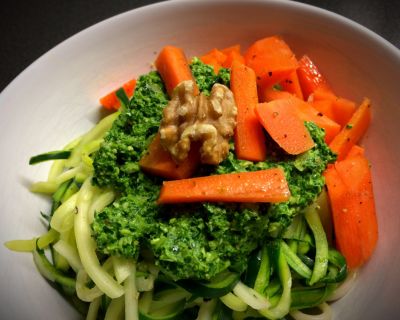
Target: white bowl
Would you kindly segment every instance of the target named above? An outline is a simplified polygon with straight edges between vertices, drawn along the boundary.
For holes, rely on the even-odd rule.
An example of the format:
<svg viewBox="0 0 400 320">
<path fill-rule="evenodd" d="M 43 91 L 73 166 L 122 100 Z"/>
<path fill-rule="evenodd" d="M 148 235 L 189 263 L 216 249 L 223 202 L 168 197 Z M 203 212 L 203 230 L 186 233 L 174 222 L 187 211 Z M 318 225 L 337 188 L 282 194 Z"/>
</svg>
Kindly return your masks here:
<svg viewBox="0 0 400 320">
<path fill-rule="evenodd" d="M 335 319 L 358 319 L 397 318 L 400 311 L 397 294 L 400 288 L 400 257 L 398 253 L 400 218 L 397 203 L 400 185 L 400 150 L 398 141 L 400 113 L 400 51 L 385 40 L 358 24 L 332 13 L 295 2 L 250 0 L 246 1 L 169 1 L 131 11 L 102 22 L 65 41 L 36 61 L 11 83 L 0 95 L 0 149 L 4 155 L 0 161 L 0 176 L 2 181 L 1 204 L 0 243 L 12 239 L 31 238 L 45 231 L 39 220 L 39 212 L 48 210 L 49 202 L 28 192 L 27 185 L 32 181 L 45 179 L 48 165 L 29 167 L 27 161 L 31 155 L 59 148 L 74 137 L 91 127 L 99 118 L 98 98 L 122 82 L 148 71 L 157 51 L 168 43 L 184 48 L 188 56 L 204 53 L 210 49 L 240 43 L 244 48 L 254 40 L 273 34 L 280 34 L 299 56 L 305 53 L 309 54 L 329 80 L 337 93 L 356 101 L 367 95 L 372 99 L 374 120 L 364 141 L 372 166 L 380 235 L 375 255 L 362 270 L 355 287 L 345 298 L 334 304 Z M 13 253 L 1 246 L 0 307 L 2 319 L 69 319 L 78 318 L 77 314 L 45 281 L 36 271 L 30 255 Z"/>
</svg>

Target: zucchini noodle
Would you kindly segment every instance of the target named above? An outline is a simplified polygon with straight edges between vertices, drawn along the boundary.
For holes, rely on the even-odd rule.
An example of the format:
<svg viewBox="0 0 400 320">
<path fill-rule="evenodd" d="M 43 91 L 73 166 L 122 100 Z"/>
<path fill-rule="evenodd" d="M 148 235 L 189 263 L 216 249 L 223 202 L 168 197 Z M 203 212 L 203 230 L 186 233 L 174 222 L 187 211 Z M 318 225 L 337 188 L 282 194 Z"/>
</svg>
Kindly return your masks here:
<svg viewBox="0 0 400 320">
<path fill-rule="evenodd" d="M 95 287 L 89 289 L 86 285 L 89 279 L 88 275 L 84 269 L 80 269 L 77 274 L 76 287 L 77 296 L 83 301 L 90 302 L 92 302 L 103 295 L 103 293 L 97 286 L 93 286 Z"/>
<path fill-rule="evenodd" d="M 247 308 L 247 304 L 244 302 L 238 297 L 232 293 L 228 293 L 227 295 L 220 297 L 220 299 L 226 306 L 235 311 L 241 312 L 246 310 Z"/>
<path fill-rule="evenodd" d="M 216 305 L 216 301 L 215 299 L 211 299 L 213 300 L 205 301 L 200 305 L 199 313 L 198 311 L 198 317 L 195 319 L 198 320 L 212 320 L 212 316 L 214 309 Z"/>
<path fill-rule="evenodd" d="M 345 296 L 353 287 L 356 281 L 358 275 L 358 271 L 354 270 L 349 273 L 345 281 L 339 285 L 333 293 L 328 297 L 327 301 L 329 302 L 338 300 Z"/>
<path fill-rule="evenodd" d="M 58 186 L 58 184 L 54 181 L 47 181 L 45 182 L 41 181 L 39 182 L 33 183 L 30 188 L 30 191 L 34 193 L 38 193 L 47 194 L 51 195 L 52 194 L 57 190 Z"/>
<path fill-rule="evenodd" d="M 91 184 L 91 180 L 89 177 L 84 183 L 80 189 L 77 201 L 77 213 L 75 216 L 75 222 L 74 224 L 76 241 L 79 254 L 83 265 L 86 271 L 95 284 L 107 295 L 112 298 L 118 298 L 124 294 L 124 290 L 101 266 L 96 254 L 96 245 L 94 240 L 91 235 L 91 230 L 88 218 L 88 212 L 91 200 L 95 192 L 95 188 Z"/>
<path fill-rule="evenodd" d="M 105 315 L 104 320 L 116 320 L 123 319 L 124 305 L 124 297 L 122 296 L 111 301 Z"/>
<path fill-rule="evenodd" d="M 28 240 L 14 240 L 6 242 L 5 245 L 8 249 L 19 252 L 31 252 L 35 250 L 36 248 L 43 249 L 45 248 L 58 239 L 58 234 L 55 230 L 51 229 L 48 232 L 37 238 L 32 239 Z"/>
<path fill-rule="evenodd" d="M 70 158 L 66 161 L 65 165 L 68 167 L 74 167 L 78 166 L 81 162 L 82 152 L 84 152 L 87 145 L 93 141 L 102 138 L 106 132 L 110 129 L 115 119 L 119 116 L 120 112 L 115 112 L 110 115 L 104 118 L 94 127 L 90 131 L 84 135 L 77 145 L 73 149 Z"/>
<path fill-rule="evenodd" d="M 69 264 L 74 270 L 76 272 L 77 272 L 83 268 L 82 264 L 79 257 L 78 253 L 75 248 L 65 241 L 63 240 L 59 240 L 58 242 L 53 245 L 53 248 L 62 256 L 66 259 Z"/>
<path fill-rule="evenodd" d="M 93 221 L 95 212 L 99 211 L 106 207 L 107 206 L 112 203 L 115 198 L 115 193 L 112 191 L 106 191 L 95 198 L 89 209 L 88 216 L 88 221 L 90 225 Z"/>
<path fill-rule="evenodd" d="M 233 293 L 245 303 L 254 309 L 257 310 L 268 308 L 270 305 L 268 299 L 263 296 L 253 289 L 248 287 L 241 282 L 239 281 L 233 290 Z"/>
<path fill-rule="evenodd" d="M 331 320 L 332 318 L 332 311 L 330 307 L 327 303 L 323 303 L 317 307 L 322 312 L 318 314 L 307 314 L 299 310 L 295 310 L 291 312 L 290 313 L 291 317 L 292 317 L 296 320 Z"/>
<path fill-rule="evenodd" d="M 138 303 L 138 307 L 140 311 L 146 314 L 149 312 L 153 298 L 153 291 L 146 291 L 141 294 L 141 297 Z"/>
<path fill-rule="evenodd" d="M 138 300 L 139 294 L 136 288 L 136 267 L 134 264 L 131 271 L 131 273 L 125 281 L 124 283 L 125 295 L 125 320 L 138 320 Z"/>
<path fill-rule="evenodd" d="M 65 232 L 69 230 L 73 227 L 74 221 L 74 216 L 76 212 L 76 204 L 78 196 L 77 194 L 73 194 L 67 201 L 65 201 L 62 205 L 56 209 L 50 222 L 50 227 L 59 232 Z"/>
<path fill-rule="evenodd" d="M 97 319 L 98 311 L 100 307 L 101 303 L 101 297 L 99 297 L 95 299 L 90 303 L 88 311 L 86 316 L 86 320 L 95 320 Z"/>
</svg>

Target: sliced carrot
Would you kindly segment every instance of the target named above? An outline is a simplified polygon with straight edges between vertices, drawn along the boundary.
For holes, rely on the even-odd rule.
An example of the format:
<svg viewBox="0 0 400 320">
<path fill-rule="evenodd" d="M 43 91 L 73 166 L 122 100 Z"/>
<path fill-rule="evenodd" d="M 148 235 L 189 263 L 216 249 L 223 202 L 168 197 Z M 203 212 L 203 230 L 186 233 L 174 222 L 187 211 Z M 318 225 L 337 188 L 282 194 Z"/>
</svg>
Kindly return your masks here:
<svg viewBox="0 0 400 320">
<path fill-rule="evenodd" d="M 180 82 L 187 80 L 193 80 L 193 77 L 187 61 L 187 59 L 182 49 L 172 46 L 167 46 L 162 49 L 157 58 L 155 62 L 155 65 L 163 80 L 167 90 L 168 94 L 171 96 L 174 89 Z M 198 89 L 196 86 L 195 92 L 198 93 Z"/>
<path fill-rule="evenodd" d="M 120 102 L 116 95 L 116 93 L 120 88 L 117 89 L 104 96 L 100 99 L 100 103 L 104 108 L 112 110 L 118 110 L 120 106 Z M 133 79 L 123 84 L 121 88 L 123 88 L 128 98 L 132 98 L 136 84 L 136 79 Z"/>
<path fill-rule="evenodd" d="M 357 145 L 353 145 L 349 152 L 348 153 L 346 157 L 346 159 L 348 159 L 357 156 L 365 156 L 365 151 L 362 147 Z"/>
<path fill-rule="evenodd" d="M 304 152 L 310 149 L 315 145 L 304 123 L 300 118 L 290 99 L 286 100 L 280 99 L 282 100 L 276 100 L 266 103 L 260 103 L 256 108 L 256 113 L 260 122 L 275 142 L 289 154 L 296 155 Z"/>
<path fill-rule="evenodd" d="M 352 101 L 342 98 L 338 97 L 333 103 L 333 107 L 335 118 L 334 120 L 338 123 L 343 127 L 350 119 L 354 113 L 357 108 L 355 103 Z"/>
<path fill-rule="evenodd" d="M 354 212 L 348 212 L 348 204 L 351 200 L 350 199 L 351 195 L 347 191 L 345 185 L 334 166 L 331 166 L 326 170 L 324 174 L 331 206 L 334 226 L 336 246 L 345 257 L 349 268 L 354 268 L 362 264 L 363 259 L 359 234 L 359 229 L 356 222 L 354 224 Z"/>
<path fill-rule="evenodd" d="M 271 37 L 264 38 L 253 43 L 248 49 L 244 55 L 246 65 L 253 69 L 255 71 L 257 78 L 257 82 L 259 86 L 264 88 L 269 87 L 279 82 L 296 70 L 298 63 L 294 54 L 286 43 L 279 36 L 273 36 Z"/>
<path fill-rule="evenodd" d="M 348 266 L 353 269 L 359 267 L 369 259 L 375 249 L 378 237 L 378 229 L 370 168 L 368 161 L 363 155 L 356 155 L 341 161 L 337 161 L 334 166 L 328 169 L 325 174 L 328 191 L 332 206 L 336 240 L 339 250 L 343 253 L 347 260 Z"/>
<path fill-rule="evenodd" d="M 239 53 L 241 52 L 234 51 L 230 51 L 226 56 L 226 58 L 222 65 L 222 67 L 227 68 L 231 68 L 234 61 L 238 61 L 240 63 L 244 64 L 245 62 L 244 57 Z"/>
<path fill-rule="evenodd" d="M 169 152 L 162 147 L 159 134 L 157 134 L 150 145 L 147 153 L 143 156 L 139 162 L 140 167 L 144 171 L 154 175 L 169 179 L 183 179 L 192 176 L 200 163 L 200 155 L 199 150 L 195 148 L 191 148 L 187 159 L 182 162 L 183 163 L 178 164 L 173 160 Z"/>
<path fill-rule="evenodd" d="M 334 152 L 338 154 L 338 160 L 344 159 L 354 144 L 355 145 L 360 140 L 366 131 L 371 121 L 370 99 L 365 98 L 361 104 L 355 112 L 349 121 L 342 129 L 338 135 L 330 142 L 329 146 Z"/>
<path fill-rule="evenodd" d="M 297 73 L 301 88 L 303 93 L 304 99 L 308 99 L 309 95 L 313 93 L 317 88 L 324 88 L 329 90 L 330 88 L 326 79 L 320 72 L 317 67 L 311 59 L 305 54 L 299 61 L 299 66 L 297 70 Z"/>
<path fill-rule="evenodd" d="M 274 88 L 275 87 L 271 87 L 260 90 L 259 91 L 259 101 L 262 102 L 269 102 L 274 100 L 283 99 L 287 99 L 293 97 L 293 94 L 286 91 L 282 91 Z"/>
<path fill-rule="evenodd" d="M 203 63 L 214 66 L 214 72 L 217 74 L 225 61 L 227 57 L 227 55 L 221 51 L 215 48 L 211 50 L 211 51 L 204 55 L 200 57 L 200 59 Z"/>
<path fill-rule="evenodd" d="M 332 101 L 331 112 L 331 116 L 327 115 L 329 117 L 333 120 L 338 123 L 343 127 L 349 120 L 354 113 L 356 109 L 356 105 L 354 102 L 344 98 L 338 97 L 329 89 L 321 87 L 316 89 L 313 93 L 313 102 L 315 103 L 323 101 Z"/>
<path fill-rule="evenodd" d="M 241 52 L 241 48 L 240 44 L 236 44 L 222 49 L 220 51 L 226 55 L 230 54 L 231 52 L 235 52 L 240 54 Z"/>
<path fill-rule="evenodd" d="M 373 190 L 371 172 L 369 162 L 364 156 L 358 155 L 351 158 L 336 162 L 335 167 L 339 175 L 342 179 L 347 187 L 348 191 L 352 193 L 351 201 L 349 204 L 348 209 L 356 213 L 354 214 L 359 220 L 354 222 L 358 223 L 359 233 L 362 242 L 361 247 L 364 261 L 367 261 L 374 251 L 378 237 L 378 228 Z"/>
<path fill-rule="evenodd" d="M 300 118 L 304 121 L 310 121 L 315 123 L 319 127 L 325 129 L 325 140 L 328 144 L 340 131 L 340 126 L 335 122 L 314 108 L 308 103 L 297 98 L 293 96 L 289 100 L 293 106 L 298 112 Z"/>
<path fill-rule="evenodd" d="M 298 97 L 300 99 L 304 100 L 303 94 L 297 74 L 296 70 L 292 72 L 279 83 L 283 90 L 291 93 Z"/>
<path fill-rule="evenodd" d="M 231 79 L 230 84 L 237 106 L 237 123 L 234 136 L 235 144 L 235 150 L 237 158 L 245 160 L 256 161 L 263 161 L 266 157 L 266 148 L 264 132 L 255 114 L 255 107 L 257 106 L 258 100 L 256 78 L 254 71 L 250 68 L 234 60 L 231 71 Z"/>
<path fill-rule="evenodd" d="M 330 100 L 315 100 L 309 103 L 313 106 L 312 107 L 314 108 L 319 112 L 323 114 L 329 118 L 330 119 L 334 121 L 335 116 L 334 113 L 333 106 L 333 102 Z"/>
<path fill-rule="evenodd" d="M 163 182 L 158 202 L 160 204 L 194 202 L 280 202 L 286 201 L 290 198 L 290 193 L 286 179 L 283 170 L 279 168 L 250 172 L 216 175 L 187 179 Z"/>
</svg>

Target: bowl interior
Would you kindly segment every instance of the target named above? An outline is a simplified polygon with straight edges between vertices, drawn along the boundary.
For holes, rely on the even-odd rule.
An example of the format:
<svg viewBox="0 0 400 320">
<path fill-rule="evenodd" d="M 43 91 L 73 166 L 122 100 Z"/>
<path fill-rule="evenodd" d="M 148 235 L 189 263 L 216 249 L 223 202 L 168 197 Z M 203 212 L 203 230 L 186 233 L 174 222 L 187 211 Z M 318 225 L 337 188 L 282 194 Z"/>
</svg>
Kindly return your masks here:
<svg viewBox="0 0 400 320">
<path fill-rule="evenodd" d="M 46 200 L 29 193 L 26 187 L 30 181 L 46 179 L 47 165 L 28 167 L 27 160 L 31 155 L 58 148 L 91 127 L 99 118 L 98 98 L 121 83 L 148 71 L 158 51 L 166 44 L 181 46 L 189 56 L 199 55 L 215 47 L 220 48 L 238 43 L 245 49 L 253 41 L 269 35 L 280 34 L 299 57 L 305 52 L 314 60 L 329 80 L 336 93 L 359 102 L 365 95 L 371 99 L 373 107 L 373 122 L 363 142 L 372 165 L 380 236 L 377 249 L 372 259 L 360 272 L 357 284 L 347 296 L 334 304 L 335 319 L 374 319 L 383 314 L 390 315 L 400 310 L 396 297 L 396 289 L 400 287 L 399 255 L 394 254 L 400 235 L 397 231 L 400 224 L 395 201 L 400 183 L 400 148 L 396 138 L 399 133 L 400 110 L 398 106 L 400 99 L 400 52 L 374 33 L 346 19 L 325 11 L 294 2 L 249 0 L 245 1 L 169 1 L 125 13 L 94 26 L 64 42 L 38 60 L 5 89 L 0 96 L 0 105 L 3 111 L 0 120 L 0 147 L 6 156 L 0 160 L 0 174 L 4 186 L 2 194 L 3 208 L 0 237 L 2 242 L 17 238 L 31 238 L 45 231 L 37 217 L 50 206 Z M 56 311 L 59 319 L 70 319 L 78 316 L 35 271 L 30 255 L 17 255 L 2 248 L 0 284 L 3 297 L 0 303 L 4 318 L 36 318 L 47 319 Z"/>
</svg>

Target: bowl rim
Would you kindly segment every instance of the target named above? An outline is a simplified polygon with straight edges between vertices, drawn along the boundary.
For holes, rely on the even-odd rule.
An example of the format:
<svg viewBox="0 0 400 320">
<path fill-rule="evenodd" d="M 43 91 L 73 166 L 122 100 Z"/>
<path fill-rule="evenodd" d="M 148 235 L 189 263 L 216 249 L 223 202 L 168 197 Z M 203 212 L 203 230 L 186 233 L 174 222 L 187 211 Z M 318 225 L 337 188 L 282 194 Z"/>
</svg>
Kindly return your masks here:
<svg viewBox="0 0 400 320">
<path fill-rule="evenodd" d="M 105 26 L 116 21 L 132 14 L 137 14 L 138 11 L 156 10 L 182 4 L 182 3 L 189 4 L 193 6 L 207 6 L 218 5 L 222 3 L 229 3 L 231 5 L 243 4 L 244 0 L 162 0 L 162 1 L 142 6 L 114 15 L 98 22 L 76 33 L 62 41 L 41 55 L 16 76 L 0 93 L 0 102 L 2 96 L 7 94 L 22 77 L 28 73 L 49 56 L 56 55 L 64 46 L 72 41 L 88 34 L 94 29 L 96 29 L 100 26 Z M 368 41 L 378 42 L 387 52 L 388 54 L 392 55 L 398 60 L 400 66 L 400 49 L 378 34 L 357 22 L 334 12 L 308 4 L 300 2 L 288 0 L 245 0 L 247 4 L 252 5 L 256 4 L 261 5 L 271 5 L 281 7 L 288 9 L 296 9 L 305 12 L 310 12 L 313 14 L 322 15 L 326 18 L 342 24 L 348 28 L 352 28 L 362 35 L 368 38 Z"/>
</svg>

